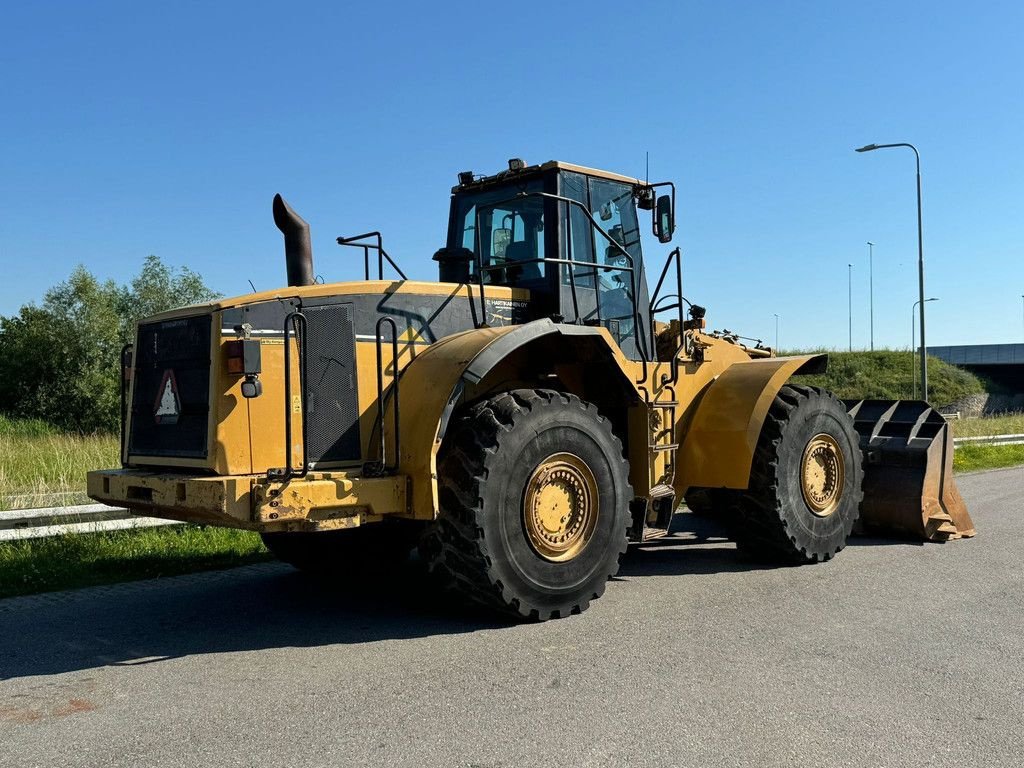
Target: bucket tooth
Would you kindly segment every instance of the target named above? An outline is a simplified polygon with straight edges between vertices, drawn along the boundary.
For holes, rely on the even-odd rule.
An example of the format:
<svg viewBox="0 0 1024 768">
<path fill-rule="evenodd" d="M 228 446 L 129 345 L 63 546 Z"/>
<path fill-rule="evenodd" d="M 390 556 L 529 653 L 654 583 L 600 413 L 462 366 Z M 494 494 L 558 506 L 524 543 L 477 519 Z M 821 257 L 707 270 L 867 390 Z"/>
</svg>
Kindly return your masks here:
<svg viewBox="0 0 1024 768">
<path fill-rule="evenodd" d="M 957 488 L 952 471 L 953 445 L 952 433 L 944 417 L 923 401 L 846 400 L 847 410 L 853 418 L 865 459 L 864 497 L 861 507 L 861 519 L 866 532 L 886 532 L 933 541 L 975 536 L 975 528 Z"/>
</svg>

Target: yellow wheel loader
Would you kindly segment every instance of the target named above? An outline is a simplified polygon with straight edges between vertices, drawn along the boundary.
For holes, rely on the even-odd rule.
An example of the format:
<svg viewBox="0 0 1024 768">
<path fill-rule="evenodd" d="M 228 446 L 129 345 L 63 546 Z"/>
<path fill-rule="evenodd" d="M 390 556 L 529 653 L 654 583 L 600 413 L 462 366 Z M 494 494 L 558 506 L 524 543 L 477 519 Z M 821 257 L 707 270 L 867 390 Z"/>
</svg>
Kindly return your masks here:
<svg viewBox="0 0 1024 768">
<path fill-rule="evenodd" d="M 270 550 L 295 566 L 325 574 L 387 575 L 417 545 L 431 571 L 473 599 L 521 618 L 546 619 L 577 613 L 602 594 L 628 544 L 667 535 L 679 502 L 726 519 L 740 548 L 753 557 L 794 564 L 827 561 L 843 548 L 855 525 L 938 541 L 975 533 L 951 475 L 952 439 L 943 418 L 922 402 L 842 402 L 827 391 L 801 385 L 792 377 L 825 370 L 826 355 L 784 357 L 729 332 L 708 332 L 703 308 L 683 298 L 680 249 L 669 253 L 651 294 L 640 245 L 647 211 L 656 240 L 667 244 L 675 231 L 675 187 L 559 162 L 531 166 L 513 159 L 506 170 L 488 177 L 462 172 L 452 192 L 447 244 L 437 252 L 439 282 L 409 281 L 385 249 L 379 232 L 337 239 L 362 255 L 364 281 L 321 285 L 314 278 L 308 225 L 277 195 L 272 212 L 285 241 L 288 287 L 163 313 L 139 322 L 135 344 L 122 353 L 122 469 L 90 472 L 89 496 L 145 515 L 259 531 Z"/>
</svg>

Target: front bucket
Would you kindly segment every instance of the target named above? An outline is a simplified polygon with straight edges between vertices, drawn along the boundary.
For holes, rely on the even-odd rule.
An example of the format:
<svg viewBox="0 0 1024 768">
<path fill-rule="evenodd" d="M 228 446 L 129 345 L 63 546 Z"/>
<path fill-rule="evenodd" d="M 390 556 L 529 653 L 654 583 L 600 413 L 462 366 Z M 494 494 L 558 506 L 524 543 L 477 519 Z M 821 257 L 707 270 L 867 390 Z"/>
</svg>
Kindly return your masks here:
<svg viewBox="0 0 1024 768">
<path fill-rule="evenodd" d="M 860 519 L 867 532 L 888 532 L 933 541 L 975 536 L 975 528 L 957 488 L 952 474 L 953 442 L 951 430 L 943 416 L 924 401 L 848 400 L 845 404 L 859 434 L 865 469 Z"/>
</svg>

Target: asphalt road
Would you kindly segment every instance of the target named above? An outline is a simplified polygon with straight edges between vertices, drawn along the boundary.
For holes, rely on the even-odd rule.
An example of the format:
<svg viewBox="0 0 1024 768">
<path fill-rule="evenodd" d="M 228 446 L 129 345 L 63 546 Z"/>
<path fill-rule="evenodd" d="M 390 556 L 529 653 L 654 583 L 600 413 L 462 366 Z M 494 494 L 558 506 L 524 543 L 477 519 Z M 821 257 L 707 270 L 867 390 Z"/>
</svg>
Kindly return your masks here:
<svg viewBox="0 0 1024 768">
<path fill-rule="evenodd" d="M 405 766 L 792 766 L 1020 766 L 1024 761 L 1024 509 L 1024 468 L 961 477 L 959 481 L 980 533 L 976 539 L 929 546 L 860 538 L 830 564 L 764 570 L 736 561 L 732 544 L 690 533 L 632 552 L 617 579 L 585 615 L 538 625 L 510 625 L 434 602 L 415 573 L 407 590 L 356 583 L 319 588 L 281 564 L 271 564 L 214 573 L 0 601 L 0 766 Z M 680 528 L 698 528 L 690 515 L 679 515 Z"/>
</svg>

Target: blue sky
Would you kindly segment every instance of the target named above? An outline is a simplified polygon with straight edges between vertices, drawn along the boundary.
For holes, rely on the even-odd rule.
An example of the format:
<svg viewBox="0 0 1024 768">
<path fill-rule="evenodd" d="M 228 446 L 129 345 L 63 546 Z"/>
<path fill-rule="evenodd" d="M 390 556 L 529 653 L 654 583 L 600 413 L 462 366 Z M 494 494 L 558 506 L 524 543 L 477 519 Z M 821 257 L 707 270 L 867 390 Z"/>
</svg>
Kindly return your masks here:
<svg viewBox="0 0 1024 768">
<path fill-rule="evenodd" d="M 909 346 L 912 302 L 917 298 L 913 154 L 904 149 L 856 155 L 851 149 L 870 142 L 912 141 L 922 150 L 926 268 L 930 344 L 1024 341 L 1024 209 L 1023 5 L 1009 2 L 543 3 L 174 3 L 5 3 L 0 31 L 0 259 L 4 277 L 0 314 L 12 314 L 82 263 L 99 276 L 127 279 L 150 253 L 197 271 L 228 296 L 284 284 L 281 238 L 271 220 L 271 197 L 279 190 L 312 225 L 316 270 L 328 280 L 358 279 L 357 255 L 332 243 L 336 235 L 381 229 L 387 247 L 413 278 L 434 279 L 432 254 L 445 238 L 449 190 L 458 171 L 496 172 L 514 155 L 532 162 L 558 159 L 642 176 L 648 150 L 653 178 L 675 180 L 679 188 L 678 243 L 684 250 L 684 294 L 709 308 L 709 323 L 772 341 L 778 312 L 783 347 L 847 345 L 847 263 L 853 263 L 854 347 L 869 345 L 867 240 L 875 241 L 875 346 Z M 648 272 L 658 270 L 669 248 L 647 242 Z"/>
</svg>

